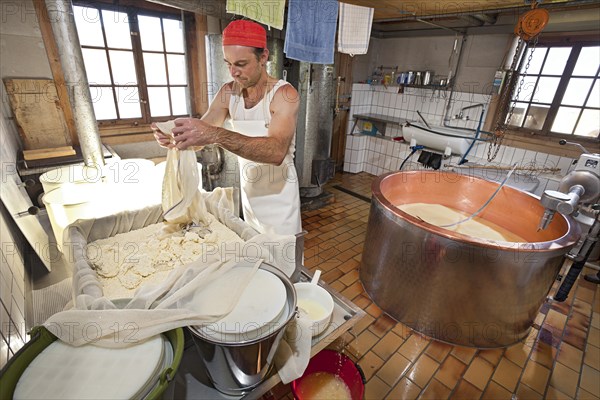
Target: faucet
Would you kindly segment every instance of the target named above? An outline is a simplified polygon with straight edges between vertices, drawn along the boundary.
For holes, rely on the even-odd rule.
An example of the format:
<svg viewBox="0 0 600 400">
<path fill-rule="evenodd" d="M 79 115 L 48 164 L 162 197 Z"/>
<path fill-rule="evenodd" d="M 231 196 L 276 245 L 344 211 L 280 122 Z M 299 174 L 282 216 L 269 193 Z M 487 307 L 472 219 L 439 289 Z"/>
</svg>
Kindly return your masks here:
<svg viewBox="0 0 600 400">
<path fill-rule="evenodd" d="M 485 104 L 481 103 L 477 103 L 466 107 L 461 108 L 458 114 L 454 116 L 454 119 L 469 120 L 469 116 L 464 116 L 464 111 L 471 109 L 477 108 L 481 108 L 483 114 Z"/>
<path fill-rule="evenodd" d="M 469 120 L 469 116 L 464 116 L 464 111 L 475 108 L 481 108 L 482 110 L 482 115 L 483 113 L 485 104 L 481 103 L 477 103 L 466 107 L 461 108 L 461 109 L 458 114 L 454 116 L 454 119 L 461 119 Z"/>
<path fill-rule="evenodd" d="M 572 186 L 566 194 L 560 191 L 546 190 L 541 197 L 540 202 L 545 208 L 542 218 L 538 227 L 538 231 L 546 229 L 552 220 L 555 213 L 557 211 L 562 214 L 569 215 L 573 213 L 578 207 L 581 197 L 585 192 L 584 186 L 576 184 Z"/>
</svg>

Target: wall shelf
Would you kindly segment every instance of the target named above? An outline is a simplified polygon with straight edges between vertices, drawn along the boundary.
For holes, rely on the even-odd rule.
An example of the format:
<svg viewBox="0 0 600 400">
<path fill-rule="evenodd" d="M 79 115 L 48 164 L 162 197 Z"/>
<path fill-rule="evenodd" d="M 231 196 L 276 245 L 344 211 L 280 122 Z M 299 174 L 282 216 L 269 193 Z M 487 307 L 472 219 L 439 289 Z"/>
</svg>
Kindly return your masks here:
<svg viewBox="0 0 600 400">
<path fill-rule="evenodd" d="M 386 85 L 380 84 L 371 84 L 371 86 L 376 86 L 388 88 L 396 88 L 400 89 L 401 87 L 406 88 L 417 88 L 424 89 L 443 90 L 447 90 L 451 89 L 451 85 L 425 85 L 403 84 Z"/>
<path fill-rule="evenodd" d="M 432 89 L 436 89 L 445 90 L 450 89 L 450 85 L 436 85 L 432 84 L 428 85 L 423 85 L 407 84 L 403 84 L 401 85 L 396 85 L 399 87 L 401 86 L 415 88 Z"/>
<path fill-rule="evenodd" d="M 382 133 L 374 136 L 385 136 L 385 130 L 387 125 L 402 126 L 406 119 L 393 117 L 380 114 L 367 113 L 369 114 L 353 114 L 354 123 L 350 132 L 350 135 L 354 135 L 354 132 L 359 121 L 364 121 L 371 122 L 378 132 Z M 363 134 L 365 132 L 357 132 Z"/>
</svg>

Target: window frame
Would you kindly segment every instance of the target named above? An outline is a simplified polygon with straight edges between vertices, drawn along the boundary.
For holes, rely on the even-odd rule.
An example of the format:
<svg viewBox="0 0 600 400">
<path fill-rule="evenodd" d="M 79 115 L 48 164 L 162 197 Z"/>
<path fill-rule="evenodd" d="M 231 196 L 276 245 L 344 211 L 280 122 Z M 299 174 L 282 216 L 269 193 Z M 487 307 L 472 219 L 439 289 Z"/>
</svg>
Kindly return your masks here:
<svg viewBox="0 0 600 400">
<path fill-rule="evenodd" d="M 595 32 L 576 32 L 545 35 L 540 36 L 536 47 L 573 47 L 560 78 L 559 82 L 542 129 L 538 130 L 529 128 L 506 125 L 506 133 L 518 137 L 536 137 L 540 139 L 563 139 L 584 144 L 591 144 L 600 143 L 600 134 L 596 137 L 587 137 L 575 135 L 574 133 L 568 134 L 552 132 L 551 129 L 566 91 L 582 47 L 591 45 L 600 46 L 600 40 Z M 514 93 L 511 93 L 497 109 L 494 121 L 502 121 L 506 119 Z M 505 83 L 502 89 L 514 91 L 521 78 L 520 72 L 514 73 L 509 82 Z M 527 52 L 530 46 L 528 44 L 523 50 L 517 70 L 521 71 L 522 66 L 527 62 Z M 593 83 L 587 96 L 586 102 L 593 88 Z M 583 106 L 573 106 L 574 108 L 587 109 Z M 600 80 L 600 75 L 592 79 Z M 577 122 L 582 117 L 580 112 Z M 527 103 L 532 104 L 530 99 Z"/>
<path fill-rule="evenodd" d="M 119 134 L 132 133 L 120 131 L 122 128 L 131 127 L 146 126 L 155 121 L 161 121 L 187 115 L 189 114 L 173 114 L 172 103 L 170 96 L 170 87 L 184 87 L 187 93 L 188 112 L 192 114 L 193 104 L 193 86 L 189 69 L 190 54 L 186 42 L 185 19 L 180 10 L 162 8 L 157 10 L 131 5 L 115 4 L 96 1 L 77 0 L 73 2 L 73 6 L 78 6 L 125 13 L 129 21 L 133 56 L 140 102 L 141 118 L 123 118 L 96 120 L 100 130 Z M 151 51 L 142 49 L 138 20 L 138 16 L 146 16 L 160 18 L 162 33 L 163 51 Z M 147 84 L 143 57 L 143 53 L 162 54 L 165 58 L 166 84 L 160 85 Z M 184 52 L 180 53 L 167 51 L 165 45 L 164 29 L 162 29 L 162 19 L 172 19 L 184 24 L 183 32 Z M 166 87 L 169 92 L 169 103 L 170 115 L 151 117 L 148 93 L 148 87 Z M 186 84 L 171 84 L 168 72 L 168 64 L 166 58 L 168 54 L 183 55 L 186 63 Z M 122 51 L 123 49 L 109 47 L 106 38 L 105 26 L 100 12 L 102 35 L 106 46 L 98 46 L 80 45 L 81 49 L 97 49 L 105 51 L 108 63 L 111 80 L 113 79 L 112 68 L 108 52 L 112 50 Z M 89 87 L 108 87 L 115 88 L 122 87 L 111 82 L 111 84 L 97 85 L 92 85 L 88 83 Z M 113 90 L 113 101 L 118 118 L 119 110 L 115 90 Z M 118 133 L 112 130 L 119 129 Z"/>
</svg>

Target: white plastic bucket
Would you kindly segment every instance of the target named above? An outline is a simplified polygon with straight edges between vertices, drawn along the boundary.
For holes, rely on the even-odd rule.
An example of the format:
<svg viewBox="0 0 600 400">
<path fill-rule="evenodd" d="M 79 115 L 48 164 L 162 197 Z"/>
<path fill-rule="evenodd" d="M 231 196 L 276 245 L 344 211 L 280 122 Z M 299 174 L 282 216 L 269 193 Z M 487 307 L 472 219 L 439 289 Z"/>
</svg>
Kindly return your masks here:
<svg viewBox="0 0 600 400">
<path fill-rule="evenodd" d="M 102 169 L 98 166 L 68 165 L 56 169 L 50 170 L 41 175 L 40 179 L 44 192 L 47 193 L 67 183 L 98 183 L 102 181 Z"/>
<path fill-rule="evenodd" d="M 134 158 L 130 159 L 124 159 L 108 160 L 107 164 L 103 166 L 67 165 L 46 172 L 40 176 L 40 181 L 43 187 L 45 194 L 67 183 L 77 184 L 84 183 L 111 183 L 120 184 L 124 183 L 129 184 L 142 183 L 146 182 L 152 178 L 153 172 L 155 166 L 153 161 L 145 159 Z"/>
<path fill-rule="evenodd" d="M 112 202 L 105 201 L 106 193 L 109 192 L 106 185 L 102 183 L 93 184 L 81 183 L 64 183 L 63 185 L 45 193 L 42 199 L 46 208 L 51 225 L 58 246 L 62 252 L 63 244 L 63 232 L 66 227 L 78 219 L 89 219 L 109 215 L 114 211 L 112 208 Z"/>
<path fill-rule="evenodd" d="M 133 158 L 129 159 L 121 159 L 107 162 L 105 166 L 102 167 L 102 175 L 105 182 L 113 184 L 129 184 L 144 183 L 151 179 L 153 168 L 154 170 L 155 165 L 153 161 L 145 159 Z"/>
</svg>

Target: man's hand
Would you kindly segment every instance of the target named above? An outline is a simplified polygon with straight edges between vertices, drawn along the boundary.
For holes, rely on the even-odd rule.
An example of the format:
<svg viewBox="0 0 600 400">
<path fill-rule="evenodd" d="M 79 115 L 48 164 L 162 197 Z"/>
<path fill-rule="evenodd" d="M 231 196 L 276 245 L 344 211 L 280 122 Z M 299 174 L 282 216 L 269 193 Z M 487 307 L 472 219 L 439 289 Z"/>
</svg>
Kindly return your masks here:
<svg viewBox="0 0 600 400">
<path fill-rule="evenodd" d="M 175 120 L 176 127 L 172 129 L 174 144 L 173 146 L 181 150 L 183 150 L 193 146 L 203 146 L 215 143 L 217 128 L 199 119 L 193 118 L 179 118 Z"/>
<path fill-rule="evenodd" d="M 174 147 L 173 140 L 173 138 L 169 135 L 164 133 L 159 130 L 155 123 L 152 123 L 150 127 L 153 131 L 154 136 L 156 140 L 160 146 L 166 148 L 170 148 Z"/>
</svg>

